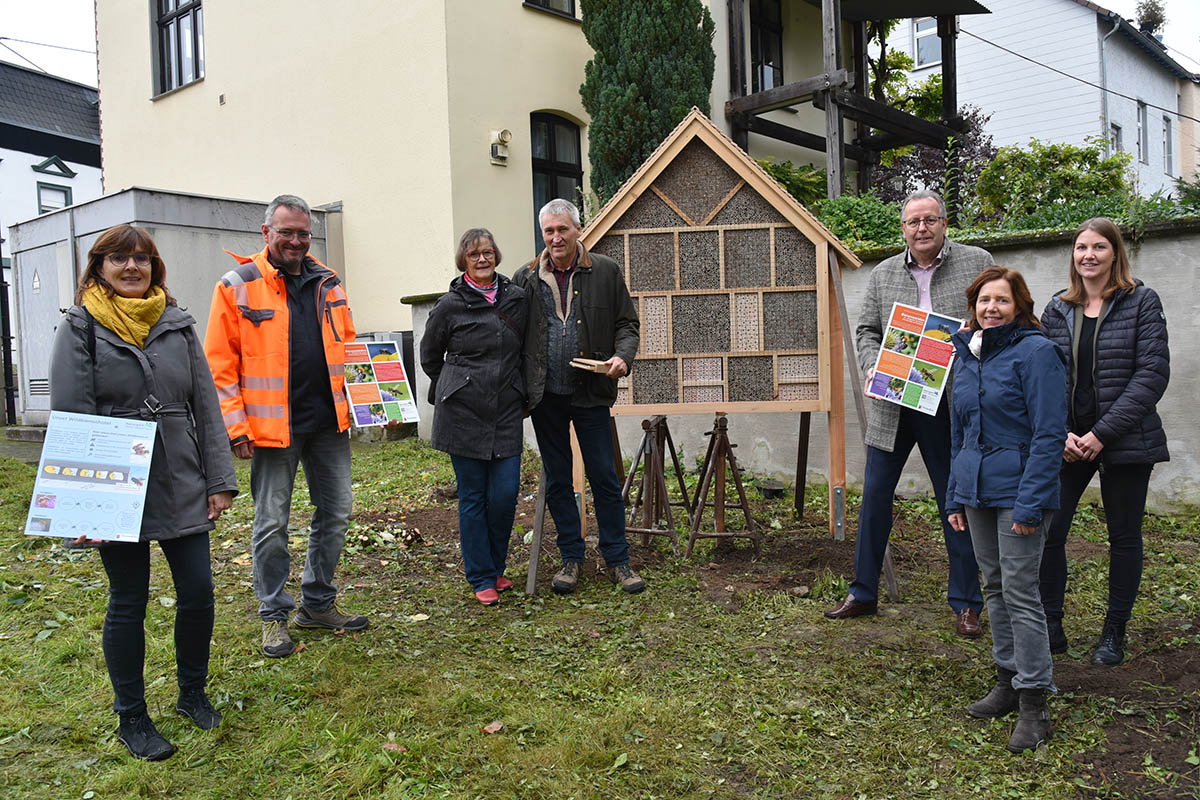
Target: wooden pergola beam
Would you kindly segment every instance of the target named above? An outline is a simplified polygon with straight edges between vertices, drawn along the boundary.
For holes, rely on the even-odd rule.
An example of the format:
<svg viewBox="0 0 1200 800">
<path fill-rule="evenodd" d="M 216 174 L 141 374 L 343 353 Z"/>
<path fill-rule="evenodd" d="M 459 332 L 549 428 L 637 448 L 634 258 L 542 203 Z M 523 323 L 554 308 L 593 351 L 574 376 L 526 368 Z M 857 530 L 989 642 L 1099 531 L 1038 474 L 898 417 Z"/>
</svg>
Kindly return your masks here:
<svg viewBox="0 0 1200 800">
<path fill-rule="evenodd" d="M 757 114 L 810 101 L 815 93 L 834 88 L 852 87 L 855 77 L 843 69 L 837 69 L 829 73 L 821 74 L 745 96 L 733 98 L 726 102 L 725 111 L 727 117 L 737 114 Z"/>
<path fill-rule="evenodd" d="M 874 127 L 905 136 L 915 142 L 945 149 L 947 139 L 957 133 L 953 128 L 917 117 L 866 97 L 841 90 L 829 92 L 845 116 L 868 124 Z M 814 105 L 823 106 L 823 98 L 814 95 Z"/>
<path fill-rule="evenodd" d="M 751 117 L 748 122 L 749 131 L 812 150 L 822 152 L 827 152 L 827 142 L 822 136 L 758 117 Z M 845 154 L 850 158 L 860 163 L 875 164 L 879 159 L 877 153 L 862 147 L 851 144 L 844 145 Z"/>
</svg>

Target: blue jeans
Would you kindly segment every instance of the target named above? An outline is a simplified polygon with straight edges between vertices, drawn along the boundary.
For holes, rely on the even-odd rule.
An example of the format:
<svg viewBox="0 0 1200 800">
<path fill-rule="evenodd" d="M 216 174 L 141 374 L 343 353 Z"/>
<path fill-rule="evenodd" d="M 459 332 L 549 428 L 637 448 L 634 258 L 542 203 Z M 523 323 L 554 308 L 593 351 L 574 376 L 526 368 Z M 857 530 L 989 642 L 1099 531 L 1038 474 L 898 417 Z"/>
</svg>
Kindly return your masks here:
<svg viewBox="0 0 1200 800">
<path fill-rule="evenodd" d="M 326 611 L 336 599 L 337 588 L 333 583 L 333 575 L 341 553 L 352 507 L 350 447 L 348 434 L 329 431 L 293 436 L 291 446 L 284 448 L 256 447 L 251 466 L 251 489 L 255 504 L 252 544 L 254 588 L 260 603 L 259 614 L 263 621 L 286 621 L 296 603 L 284 588 L 290 572 L 290 554 L 288 548 L 288 525 L 297 465 L 302 463 L 308 483 L 310 500 L 315 507 L 309 531 L 307 554 L 301 585 L 302 602 L 310 611 Z"/>
<path fill-rule="evenodd" d="M 460 542 L 466 577 L 475 592 L 496 587 L 496 578 L 504 573 L 519 487 L 521 455 L 484 460 L 451 454 L 458 487 L 458 507 Z"/>
<path fill-rule="evenodd" d="M 102 634 L 102 647 L 114 694 L 114 710 L 120 714 L 134 714 L 146 711 L 144 696 L 145 615 L 148 600 L 150 571 L 150 550 L 148 542 L 107 543 L 98 549 L 109 580 L 109 601 Z M 170 567 L 176 595 L 174 634 L 178 684 L 181 690 L 203 689 L 207 682 L 209 654 L 214 621 L 214 603 L 208 533 L 199 533 L 159 542 Z"/>
<path fill-rule="evenodd" d="M 868 445 L 862 499 L 855 550 L 855 579 L 849 590 L 861 603 L 877 603 L 879 580 L 894 515 L 894 494 L 906 462 L 915 444 L 919 449 L 933 487 L 949 561 L 948 602 L 956 614 L 968 607 L 977 612 L 982 609 L 983 602 L 971 539 L 966 533 L 956 532 L 949 526 L 944 508 L 950 465 L 950 426 L 947 404 L 944 398 L 935 417 L 914 410 L 902 409 L 893 451 L 889 452 Z"/>
<path fill-rule="evenodd" d="M 574 423 L 587 478 L 591 487 L 598 528 L 599 549 L 608 567 L 620 566 L 629 562 L 621 487 L 615 471 L 610 416 L 607 407 L 585 408 L 571 405 L 571 396 L 547 393 L 531 415 L 547 478 L 547 505 L 557 528 L 557 542 L 563 562 L 582 562 L 586 556 L 579 514 L 575 499 L 572 476 L 572 455 L 568 423 Z"/>
<path fill-rule="evenodd" d="M 1053 680 L 1053 668 L 1039 588 L 1039 574 L 1044 544 L 1052 513 L 1043 511 L 1043 521 L 1031 535 L 1013 533 L 1012 508 L 977 508 L 966 506 L 965 510 L 977 560 L 983 575 L 993 644 L 993 659 L 998 666 L 1016 673 L 1011 685 L 1016 689 L 1043 689 L 1056 692 Z"/>
</svg>

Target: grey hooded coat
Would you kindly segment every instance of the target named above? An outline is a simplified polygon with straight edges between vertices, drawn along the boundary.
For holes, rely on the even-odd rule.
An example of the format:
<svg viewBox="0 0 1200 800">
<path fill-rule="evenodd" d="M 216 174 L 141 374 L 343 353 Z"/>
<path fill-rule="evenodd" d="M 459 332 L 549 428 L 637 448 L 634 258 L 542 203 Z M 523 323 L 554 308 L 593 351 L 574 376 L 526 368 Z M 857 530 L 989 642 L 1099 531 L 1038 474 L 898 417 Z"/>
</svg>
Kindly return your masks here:
<svg viewBox="0 0 1200 800">
<path fill-rule="evenodd" d="M 225 491 L 237 492 L 236 475 L 211 373 L 194 330 L 194 318 L 170 304 L 150 330 L 142 349 L 128 343 L 98 322 L 93 323 L 94 345 L 89 334 L 89 315 L 80 305 L 69 308 L 56 330 L 50 364 L 50 397 L 52 410 L 155 420 L 158 424 L 141 527 L 140 541 L 171 539 L 212 530 L 215 524 L 208 519 L 208 496 Z"/>
</svg>

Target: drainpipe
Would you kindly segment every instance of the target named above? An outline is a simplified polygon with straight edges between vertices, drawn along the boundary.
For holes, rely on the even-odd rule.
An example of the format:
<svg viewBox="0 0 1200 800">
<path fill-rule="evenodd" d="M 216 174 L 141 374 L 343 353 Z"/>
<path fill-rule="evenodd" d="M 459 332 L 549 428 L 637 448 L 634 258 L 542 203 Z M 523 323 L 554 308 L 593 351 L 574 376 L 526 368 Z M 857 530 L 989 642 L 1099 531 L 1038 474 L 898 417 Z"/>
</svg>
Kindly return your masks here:
<svg viewBox="0 0 1200 800">
<path fill-rule="evenodd" d="M 1119 29 L 1121 19 L 1114 14 L 1110 18 L 1113 22 L 1113 28 L 1100 39 L 1099 53 L 1102 91 L 1101 95 L 1102 111 L 1102 137 L 1106 144 L 1105 151 L 1107 156 L 1113 155 L 1113 150 L 1110 133 L 1109 109 L 1107 79 L 1107 71 L 1105 55 L 1105 42 Z"/>
</svg>

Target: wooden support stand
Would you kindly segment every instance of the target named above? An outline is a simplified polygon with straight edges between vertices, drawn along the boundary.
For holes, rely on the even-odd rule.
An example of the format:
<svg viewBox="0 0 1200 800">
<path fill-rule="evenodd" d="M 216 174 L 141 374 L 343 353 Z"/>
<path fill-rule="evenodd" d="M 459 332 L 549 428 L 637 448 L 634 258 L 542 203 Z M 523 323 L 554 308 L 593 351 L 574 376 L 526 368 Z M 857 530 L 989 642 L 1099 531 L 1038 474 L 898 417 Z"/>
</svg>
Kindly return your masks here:
<svg viewBox="0 0 1200 800">
<path fill-rule="evenodd" d="M 733 450 L 735 446 L 728 440 L 728 422 L 723 412 L 716 412 L 713 430 L 704 434 L 711 437 L 701 471 L 700 483 L 693 501 L 691 528 L 686 555 L 690 556 L 697 538 L 748 538 L 753 540 L 756 558 L 761 556 L 761 537 L 755 526 Z M 728 531 L 725 526 L 725 512 L 729 507 L 741 508 L 745 516 L 746 530 L 738 532 Z M 725 501 L 726 466 L 733 475 L 740 502 L 732 506 L 727 505 Z M 703 517 L 703 511 L 708 505 L 714 508 L 715 523 L 713 532 L 700 532 L 699 528 Z M 707 502 L 710 484 L 715 492 L 712 504 Z"/>
<path fill-rule="evenodd" d="M 648 546 L 652 534 L 671 537 L 673 553 L 678 554 L 678 543 L 671 506 L 676 505 L 684 508 L 689 528 L 691 527 L 691 505 L 682 470 L 667 424 L 666 415 L 657 415 L 642 421 L 643 436 L 623 485 L 622 498 L 627 506 L 640 463 L 643 467 L 642 478 L 631 508 L 626 529 L 627 533 L 640 533 L 643 537 L 643 546 Z M 683 501 L 671 501 L 668 495 L 665 474 L 665 452 L 670 453 Z M 640 506 L 641 512 L 641 526 L 634 525 Z M 665 528 L 658 524 L 665 520 Z"/>
</svg>

